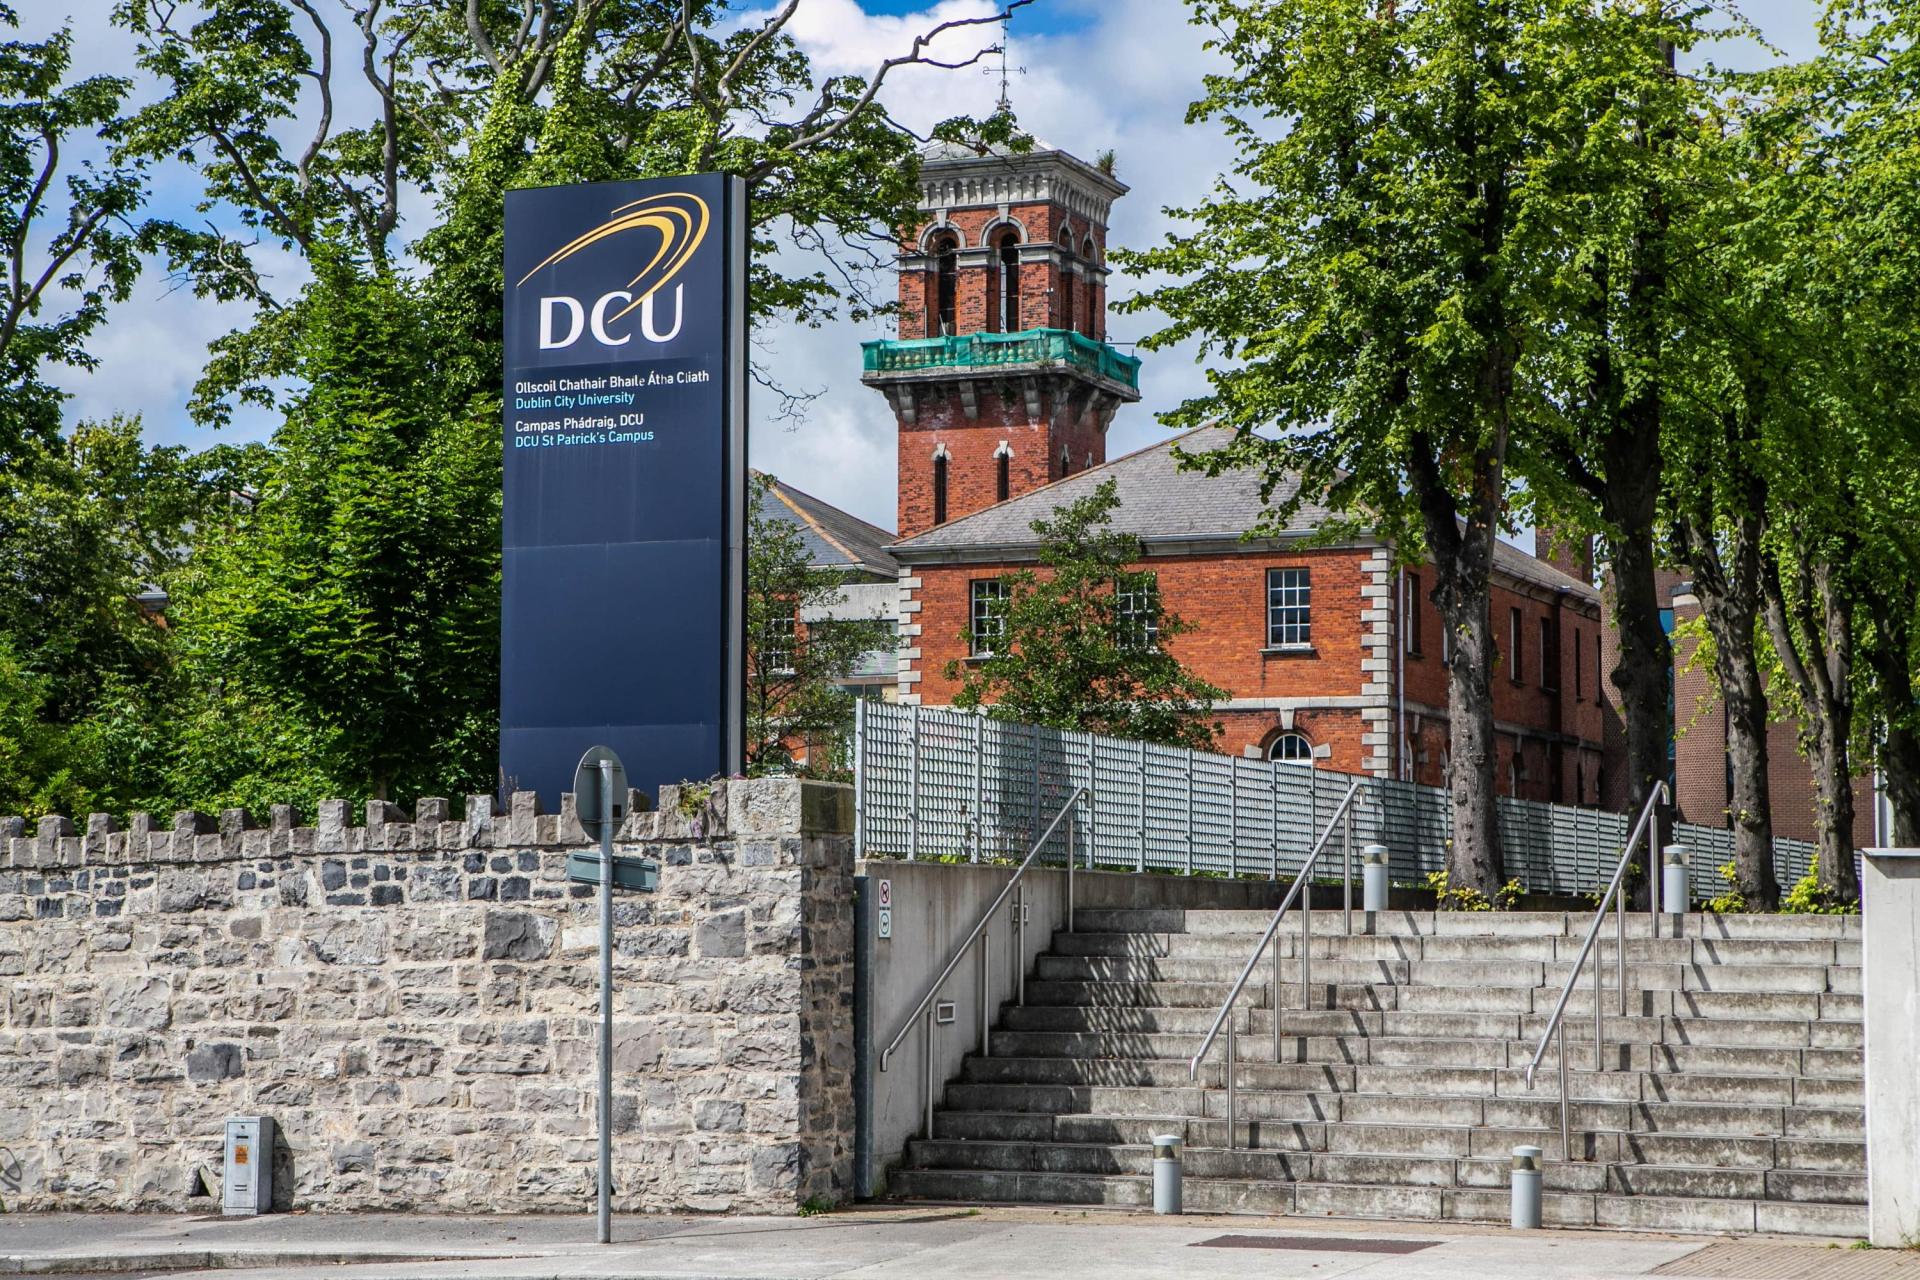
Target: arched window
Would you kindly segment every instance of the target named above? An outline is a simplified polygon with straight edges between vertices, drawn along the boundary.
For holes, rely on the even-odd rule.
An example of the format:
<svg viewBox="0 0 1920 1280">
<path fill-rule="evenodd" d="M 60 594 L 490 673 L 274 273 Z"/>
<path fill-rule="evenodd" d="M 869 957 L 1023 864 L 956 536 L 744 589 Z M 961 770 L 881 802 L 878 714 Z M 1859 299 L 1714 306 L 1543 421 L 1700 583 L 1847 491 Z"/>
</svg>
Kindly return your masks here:
<svg viewBox="0 0 1920 1280">
<path fill-rule="evenodd" d="M 995 487 L 996 501 L 1007 501 L 1010 496 L 1010 453 L 1003 449 L 995 457 L 996 474 Z"/>
<path fill-rule="evenodd" d="M 1070 454 L 1064 446 L 1060 456 L 1060 476 L 1064 478 L 1071 474 L 1071 467 Z"/>
<path fill-rule="evenodd" d="M 1095 285 L 1093 276 L 1090 272 L 1085 282 L 1086 302 L 1084 309 L 1084 333 L 1090 337 L 1100 337 L 1097 331 L 1099 317 L 1094 300 Z M 1096 260 L 1096 246 L 1090 235 L 1083 243 L 1082 258 L 1091 266 Z"/>
<path fill-rule="evenodd" d="M 1020 328 L 1019 265 L 1018 234 L 1010 229 L 1000 235 L 998 243 L 999 281 L 999 309 L 1002 332 L 1017 332 Z"/>
<path fill-rule="evenodd" d="M 957 239 L 948 233 L 935 238 L 932 247 L 936 262 L 936 305 L 939 337 L 954 334 L 957 285 Z"/>
<path fill-rule="evenodd" d="M 1308 738 L 1296 731 L 1286 731 L 1277 736 L 1269 746 L 1268 755 L 1269 760 L 1297 764 L 1312 764 L 1312 748 Z"/>
<path fill-rule="evenodd" d="M 1059 237 L 1060 250 L 1058 271 L 1060 308 L 1059 326 L 1065 330 L 1075 329 L 1075 294 L 1076 282 L 1071 268 L 1072 254 L 1072 243 L 1069 229 L 1062 227 Z"/>
<path fill-rule="evenodd" d="M 948 457 L 942 451 L 933 459 L 933 524 L 938 525 L 943 524 L 947 521 L 948 493 Z"/>
</svg>

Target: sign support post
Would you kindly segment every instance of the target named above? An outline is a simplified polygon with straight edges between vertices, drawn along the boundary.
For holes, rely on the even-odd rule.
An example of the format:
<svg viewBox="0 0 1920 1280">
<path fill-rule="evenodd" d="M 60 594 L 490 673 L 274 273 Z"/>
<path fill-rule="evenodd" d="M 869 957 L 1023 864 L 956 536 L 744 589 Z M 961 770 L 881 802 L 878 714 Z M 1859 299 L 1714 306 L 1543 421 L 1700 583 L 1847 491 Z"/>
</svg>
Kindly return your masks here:
<svg viewBox="0 0 1920 1280">
<path fill-rule="evenodd" d="M 598 1204 L 598 1243 L 611 1244 L 612 1126 L 612 962 L 613 940 L 612 904 L 614 760 L 602 759 L 597 762 L 600 779 L 600 884 L 599 888 L 600 956 L 599 1101 Z"/>
<path fill-rule="evenodd" d="M 597 1242 L 611 1244 L 612 1148 L 613 1109 L 612 1086 L 613 1051 L 613 986 L 612 963 L 614 943 L 612 893 L 616 880 L 622 888 L 650 892 L 658 885 L 658 864 L 648 859 L 615 859 L 613 847 L 615 830 L 627 815 L 628 784 L 623 764 L 611 749 L 601 746 L 590 748 L 576 767 L 573 794 L 576 812 L 584 832 L 599 839 L 597 860 L 582 852 L 568 854 L 567 867 L 569 882 L 598 884 L 599 948 L 599 1015 L 597 1065 L 598 1169 L 597 1174 Z"/>
</svg>

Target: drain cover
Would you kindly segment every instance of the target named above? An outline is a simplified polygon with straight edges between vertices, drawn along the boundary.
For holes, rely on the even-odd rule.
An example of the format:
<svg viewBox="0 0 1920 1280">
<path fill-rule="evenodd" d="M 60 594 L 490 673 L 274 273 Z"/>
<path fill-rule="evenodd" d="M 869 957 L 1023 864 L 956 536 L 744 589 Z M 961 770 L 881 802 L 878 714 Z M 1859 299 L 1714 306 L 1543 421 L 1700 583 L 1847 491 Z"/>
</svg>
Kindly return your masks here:
<svg viewBox="0 0 1920 1280">
<path fill-rule="evenodd" d="M 1193 1247 L 1239 1248 L 1387 1254 L 1408 1254 L 1432 1247 L 1441 1242 L 1380 1238 L 1342 1238 L 1311 1236 L 1274 1236 L 1224 1235 L 1195 1243 Z"/>
</svg>

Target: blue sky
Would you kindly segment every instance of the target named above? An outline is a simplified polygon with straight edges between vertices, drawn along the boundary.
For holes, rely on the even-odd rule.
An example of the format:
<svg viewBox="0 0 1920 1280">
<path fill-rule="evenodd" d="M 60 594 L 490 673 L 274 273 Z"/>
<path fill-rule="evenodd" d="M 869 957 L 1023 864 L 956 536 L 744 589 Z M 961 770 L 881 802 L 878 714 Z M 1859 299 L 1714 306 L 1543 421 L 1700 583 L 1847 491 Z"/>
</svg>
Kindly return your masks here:
<svg viewBox="0 0 1920 1280">
<path fill-rule="evenodd" d="M 1109 147 L 1117 152 L 1119 176 L 1134 188 L 1113 209 L 1112 240 L 1145 246 L 1167 230 L 1162 208 L 1191 203 L 1232 160 L 1217 130 L 1187 126 L 1183 115 L 1212 61 L 1179 0 L 1038 0 L 1018 11 L 1010 36 L 1013 103 L 1024 125 L 1049 144 L 1087 158 Z M 882 398 L 859 383 L 860 341 L 889 335 L 884 324 L 842 322 L 821 327 L 776 329 L 756 335 L 760 357 L 775 378 L 797 390 L 820 392 L 806 420 L 795 427 L 758 418 L 749 441 L 753 464 L 889 529 L 893 522 L 896 460 L 893 418 Z M 61 372 L 76 417 L 139 412 L 151 439 L 203 447 L 222 437 L 189 422 L 183 409 L 212 339 L 248 318 L 242 309 L 217 307 L 169 289 L 163 276 L 149 272 L 93 345 L 102 362 L 96 373 Z M 820 72 L 866 72 L 939 20 L 992 13 L 992 0 L 803 0 L 793 29 Z M 959 112 L 985 114 L 998 94 L 997 59 L 994 66 L 949 72 L 910 66 L 889 82 L 888 103 L 895 116 L 920 129 Z M 1154 415 L 1203 390 L 1204 378 L 1189 349 L 1148 354 L 1141 373 L 1143 400 L 1118 414 L 1109 433 L 1109 457 L 1164 439 Z M 1748 0 L 1740 9 L 1792 57 L 1811 52 L 1816 6 L 1808 0 Z M 87 70 L 130 70 L 130 47 L 106 22 L 107 0 L 79 0 L 72 17 Z M 197 188 L 186 174 L 172 172 L 157 189 L 158 208 L 177 216 L 190 214 Z M 242 412 L 225 438 L 259 438 L 272 430 L 271 415 Z M 1152 328 L 1151 316 L 1124 316 L 1109 325 L 1112 339 L 1123 344 Z M 1769 56 L 1751 45 L 1721 44 L 1715 59 L 1748 66 Z M 58 12 L 25 5 L 25 34 L 42 34 Z M 287 259 L 268 264 L 283 291 L 298 281 L 299 264 Z M 990 29 L 970 28 L 960 57 L 996 39 Z M 1113 296 L 1123 296 L 1137 284 L 1115 277 Z"/>
</svg>

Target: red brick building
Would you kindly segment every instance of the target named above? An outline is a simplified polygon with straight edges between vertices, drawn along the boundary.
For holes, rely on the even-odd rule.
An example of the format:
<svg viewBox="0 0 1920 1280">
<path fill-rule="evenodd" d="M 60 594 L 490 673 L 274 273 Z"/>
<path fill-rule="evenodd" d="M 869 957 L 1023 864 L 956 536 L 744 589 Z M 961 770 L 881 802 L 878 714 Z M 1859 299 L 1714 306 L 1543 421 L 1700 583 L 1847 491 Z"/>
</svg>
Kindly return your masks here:
<svg viewBox="0 0 1920 1280">
<path fill-rule="evenodd" d="M 1164 607 L 1196 627 L 1170 645 L 1188 667 L 1230 694 L 1218 708 L 1224 750 L 1318 761 L 1335 769 L 1439 783 L 1445 774 L 1447 741 L 1443 627 L 1425 594 L 1430 575 L 1396 568 L 1391 547 L 1370 538 L 1335 546 L 1308 544 L 1329 513 L 1308 503 L 1277 538 L 1242 541 L 1264 512 L 1257 475 L 1238 471 L 1211 478 L 1175 466 L 1172 440 L 1108 463 L 1104 433 L 1119 405 L 1137 399 L 1137 362 L 1105 345 L 1106 213 L 1125 188 L 1109 175 L 1055 150 L 1016 157 L 947 152 L 930 156 L 923 172 L 925 218 L 900 258 L 900 339 L 866 343 L 864 380 L 886 394 L 898 420 L 901 593 L 900 698 L 944 705 L 956 690 L 943 671 L 988 646 L 985 605 L 1002 571 L 1033 560 L 1038 545 L 1029 525 L 1112 478 L 1121 500 L 1114 524 L 1140 537 Z M 1495 560 L 1494 620 L 1502 654 L 1495 690 L 1501 792 L 1568 803 L 1597 803 L 1602 786 L 1598 595 L 1588 583 L 1503 544 Z M 1191 451 L 1217 444 L 1217 432 L 1181 441 Z"/>
</svg>

